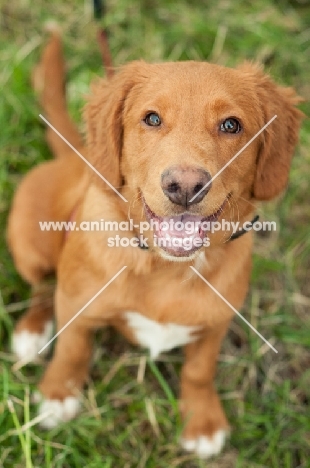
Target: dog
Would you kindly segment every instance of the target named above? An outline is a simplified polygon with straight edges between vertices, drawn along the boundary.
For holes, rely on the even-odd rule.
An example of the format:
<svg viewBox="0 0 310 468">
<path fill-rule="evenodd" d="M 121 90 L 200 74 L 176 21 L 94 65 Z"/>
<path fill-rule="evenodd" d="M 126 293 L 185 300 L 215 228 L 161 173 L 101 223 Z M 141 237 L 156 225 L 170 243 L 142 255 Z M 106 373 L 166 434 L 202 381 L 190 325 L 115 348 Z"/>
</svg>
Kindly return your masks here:
<svg viewBox="0 0 310 468">
<path fill-rule="evenodd" d="M 153 359 L 163 352 L 179 346 L 184 347 L 184 362 L 181 373 L 180 408 L 184 424 L 181 442 L 183 448 L 205 458 L 220 453 L 230 428 L 214 385 L 217 356 L 235 310 L 241 308 L 248 290 L 251 267 L 252 233 L 243 230 L 236 236 L 231 230 L 212 232 L 212 223 L 224 221 L 251 223 L 257 201 L 271 200 L 285 189 L 303 115 L 297 107 L 300 99 L 293 89 L 279 86 L 255 64 L 245 63 L 236 69 L 195 61 L 153 64 L 137 61 L 124 65 L 111 79 L 97 79 L 85 108 L 86 145 L 69 116 L 65 97 L 64 70 L 60 35 L 54 31 L 35 70 L 33 80 L 46 120 L 70 143 L 71 147 L 48 125 L 47 139 L 55 158 L 36 167 L 25 176 L 16 193 L 9 216 L 7 239 L 17 270 L 32 287 L 33 303 L 16 325 L 12 343 L 13 349 L 18 358 L 33 360 L 52 336 L 54 311 L 59 334 L 53 356 L 39 385 L 41 399 L 39 413 L 51 410 L 52 414 L 43 420 L 42 425 L 48 429 L 75 417 L 79 410 L 79 393 L 87 380 L 94 330 L 112 325 L 131 342 L 148 349 Z M 72 220 L 79 226 L 86 222 L 108 221 L 113 229 L 87 232 L 80 228 L 66 234 L 63 230 L 40 230 L 39 223 L 43 221 L 62 222 Z M 45 300 L 49 286 L 45 279 L 57 271 L 57 282 L 53 303 Z M 192 223 L 195 227 L 188 236 L 181 224 Z M 273 117 L 273 121 L 257 137 L 253 138 Z M 141 223 L 146 227 L 141 240 L 139 229 Z M 86 163 L 75 151 L 86 158 Z M 202 229 L 205 222 L 210 228 Z"/>
</svg>

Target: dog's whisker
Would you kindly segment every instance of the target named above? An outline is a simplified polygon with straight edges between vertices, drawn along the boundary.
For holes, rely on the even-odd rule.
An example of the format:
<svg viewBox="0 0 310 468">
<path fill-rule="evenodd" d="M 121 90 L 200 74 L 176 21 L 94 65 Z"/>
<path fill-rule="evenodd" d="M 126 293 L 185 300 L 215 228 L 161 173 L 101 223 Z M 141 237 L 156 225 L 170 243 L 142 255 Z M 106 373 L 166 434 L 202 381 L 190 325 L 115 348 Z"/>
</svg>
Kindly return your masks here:
<svg viewBox="0 0 310 468">
<path fill-rule="evenodd" d="M 254 203 L 249 200 L 248 200 L 243 197 L 239 195 L 238 198 L 239 199 L 240 199 L 249 204 L 254 208 L 257 210 L 259 210 L 259 206 L 258 208 L 257 204 Z"/>
</svg>

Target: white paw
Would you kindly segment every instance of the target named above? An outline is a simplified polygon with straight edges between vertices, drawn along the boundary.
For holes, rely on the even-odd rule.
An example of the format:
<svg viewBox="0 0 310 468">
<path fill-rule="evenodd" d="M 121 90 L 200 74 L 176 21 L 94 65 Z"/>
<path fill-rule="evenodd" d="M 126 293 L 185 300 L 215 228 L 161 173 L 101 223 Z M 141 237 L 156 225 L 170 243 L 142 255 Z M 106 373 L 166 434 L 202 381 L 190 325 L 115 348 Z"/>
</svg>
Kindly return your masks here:
<svg viewBox="0 0 310 468">
<path fill-rule="evenodd" d="M 44 428 L 49 429 L 53 428 L 64 422 L 68 421 L 72 419 L 78 414 L 80 407 L 80 403 L 77 397 L 70 396 L 66 398 L 62 401 L 58 400 L 44 399 L 39 407 L 39 414 L 43 418 L 39 425 Z M 46 415 L 44 419 L 42 415 Z"/>
<path fill-rule="evenodd" d="M 23 330 L 19 332 L 14 332 L 12 339 L 12 350 L 19 360 L 22 360 L 27 362 L 31 362 L 35 361 L 39 357 L 38 353 L 42 348 L 49 340 L 52 336 L 53 330 L 53 321 L 48 321 L 45 325 L 43 332 L 41 334 L 28 331 L 29 330 Z"/>
<path fill-rule="evenodd" d="M 196 452 L 197 456 L 204 459 L 220 453 L 225 443 L 227 432 L 223 430 L 218 430 L 212 437 L 200 436 L 195 439 L 181 439 L 181 447 L 187 451 Z"/>
</svg>

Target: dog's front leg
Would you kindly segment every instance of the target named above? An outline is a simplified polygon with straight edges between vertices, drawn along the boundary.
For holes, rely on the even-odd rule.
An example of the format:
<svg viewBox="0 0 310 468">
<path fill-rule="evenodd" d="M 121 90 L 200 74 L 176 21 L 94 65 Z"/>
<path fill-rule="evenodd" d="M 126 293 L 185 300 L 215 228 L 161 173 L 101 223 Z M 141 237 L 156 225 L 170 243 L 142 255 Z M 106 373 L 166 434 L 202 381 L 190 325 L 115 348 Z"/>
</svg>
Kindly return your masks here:
<svg viewBox="0 0 310 468">
<path fill-rule="evenodd" d="M 77 317 L 69 324 L 68 315 L 74 317 L 74 313 L 68 314 L 77 302 L 71 299 L 63 293 L 59 292 L 56 295 L 56 307 L 57 331 L 63 330 L 57 338 L 54 355 L 45 372 L 39 386 L 42 398 L 39 410 L 40 414 L 46 413 L 50 413 L 41 423 L 42 426 L 48 428 L 54 427 L 63 421 L 67 421 L 75 417 L 79 410 L 79 394 L 88 377 L 88 372 L 89 364 L 92 352 L 92 330 L 88 323 L 82 315 Z"/>
<path fill-rule="evenodd" d="M 226 333 L 229 321 L 220 327 L 207 332 L 200 340 L 190 344 L 185 347 L 185 362 L 182 369 L 181 382 L 181 412 L 185 426 L 181 442 L 184 449 L 195 452 L 200 458 L 206 458 L 219 453 L 224 445 L 226 435 L 229 429 L 228 423 L 215 388 L 213 380 L 215 375 L 217 358 L 222 340 Z"/>
</svg>

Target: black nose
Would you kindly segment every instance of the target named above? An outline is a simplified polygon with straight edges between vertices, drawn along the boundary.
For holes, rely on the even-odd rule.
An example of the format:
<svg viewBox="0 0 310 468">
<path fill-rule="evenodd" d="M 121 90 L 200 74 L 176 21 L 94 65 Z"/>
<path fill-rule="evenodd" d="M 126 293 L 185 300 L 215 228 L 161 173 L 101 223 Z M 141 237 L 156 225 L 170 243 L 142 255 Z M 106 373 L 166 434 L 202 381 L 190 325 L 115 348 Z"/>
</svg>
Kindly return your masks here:
<svg viewBox="0 0 310 468">
<path fill-rule="evenodd" d="M 175 166 L 164 171 L 161 177 L 161 186 L 163 191 L 170 201 L 176 204 L 186 207 L 200 202 L 205 196 L 211 188 L 211 180 L 212 178 L 210 173 L 201 168 Z M 192 198 L 196 195 L 197 195 L 193 201 Z M 205 187 L 206 183 L 209 186 Z"/>
</svg>

